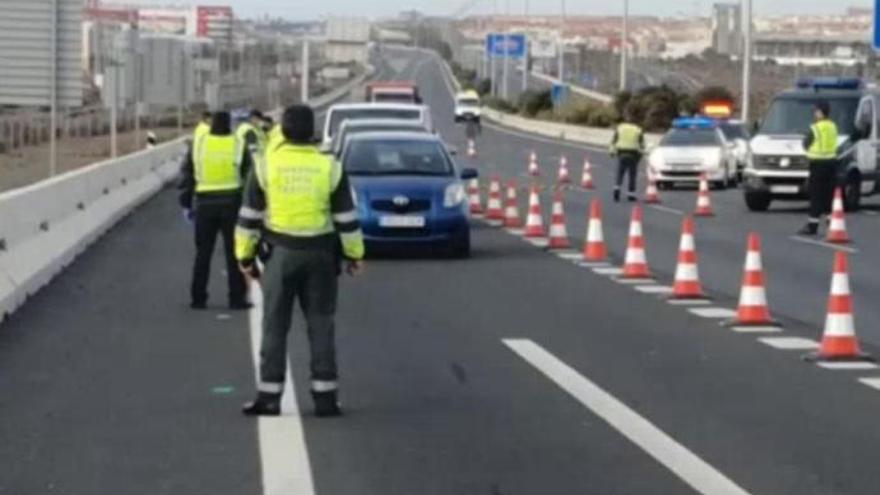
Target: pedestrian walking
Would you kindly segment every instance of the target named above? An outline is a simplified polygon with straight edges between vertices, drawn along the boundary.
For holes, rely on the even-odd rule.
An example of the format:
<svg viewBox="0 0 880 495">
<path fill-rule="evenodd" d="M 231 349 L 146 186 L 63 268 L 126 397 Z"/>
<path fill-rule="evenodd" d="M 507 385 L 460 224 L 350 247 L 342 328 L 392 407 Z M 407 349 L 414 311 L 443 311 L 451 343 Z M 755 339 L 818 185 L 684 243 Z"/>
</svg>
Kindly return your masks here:
<svg viewBox="0 0 880 495">
<path fill-rule="evenodd" d="M 614 201 L 620 201 L 624 176 L 628 176 L 628 189 L 627 196 L 630 201 L 637 201 L 636 185 L 639 165 L 645 147 L 644 142 L 644 134 L 642 128 L 634 123 L 630 114 L 626 114 L 623 120 L 615 130 L 610 148 L 611 157 L 617 157 L 618 163 L 614 193 Z"/>
<path fill-rule="evenodd" d="M 838 129 L 835 123 L 830 118 L 830 104 L 826 101 L 820 101 L 814 107 L 814 122 L 803 141 L 809 163 L 809 171 L 808 190 L 810 201 L 808 223 L 799 231 L 800 235 L 812 236 L 817 234 L 821 217 L 830 213 L 834 190 L 837 183 L 838 162 L 837 158 L 838 138 Z"/>
</svg>

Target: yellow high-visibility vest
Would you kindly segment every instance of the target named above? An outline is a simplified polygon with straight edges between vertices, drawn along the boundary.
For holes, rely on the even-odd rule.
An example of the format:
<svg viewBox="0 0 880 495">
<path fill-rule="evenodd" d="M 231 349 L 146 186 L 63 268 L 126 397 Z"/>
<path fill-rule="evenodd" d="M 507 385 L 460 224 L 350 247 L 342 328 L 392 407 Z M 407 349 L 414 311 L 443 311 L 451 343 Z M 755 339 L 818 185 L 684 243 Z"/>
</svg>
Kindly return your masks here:
<svg viewBox="0 0 880 495">
<path fill-rule="evenodd" d="M 612 151 L 641 151 L 641 137 L 643 132 L 641 128 L 635 124 L 623 123 L 617 127 L 617 140 L 612 145 Z"/>
<path fill-rule="evenodd" d="M 814 124 L 811 128 L 813 135 L 813 141 L 807 152 L 808 159 L 813 160 L 833 160 L 837 158 L 838 138 L 838 130 L 836 125 L 831 119 L 824 119 Z"/>
<path fill-rule="evenodd" d="M 225 136 L 219 136 L 208 134 L 202 136 L 194 149 L 197 154 L 194 157 L 194 164 L 197 193 L 233 191 L 242 188 L 240 173 L 240 161 L 237 152 L 239 148 L 236 137 L 231 135 Z"/>
</svg>

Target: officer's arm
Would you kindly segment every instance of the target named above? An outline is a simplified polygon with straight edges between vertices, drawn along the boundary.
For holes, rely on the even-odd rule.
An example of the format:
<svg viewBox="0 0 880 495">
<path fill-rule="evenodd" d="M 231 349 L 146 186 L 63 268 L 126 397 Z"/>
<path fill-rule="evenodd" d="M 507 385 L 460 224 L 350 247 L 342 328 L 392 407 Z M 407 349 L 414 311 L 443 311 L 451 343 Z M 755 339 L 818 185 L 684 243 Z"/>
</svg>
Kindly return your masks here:
<svg viewBox="0 0 880 495">
<path fill-rule="evenodd" d="M 362 260 L 365 251 L 363 239 L 355 203 L 347 174 L 343 171 L 337 186 L 331 198 L 331 211 L 336 231 L 340 237 L 344 255 L 348 260 Z"/>
<path fill-rule="evenodd" d="M 181 207 L 185 209 L 192 209 L 193 197 L 196 184 L 195 181 L 193 157 L 193 147 L 191 145 L 184 158 L 181 168 L 178 189 L 180 191 L 179 200 Z"/>
<path fill-rule="evenodd" d="M 245 140 L 246 148 L 250 148 L 250 147 L 258 145 L 258 137 L 256 131 L 250 129 L 245 135 Z"/>
<path fill-rule="evenodd" d="M 617 143 L 619 135 L 618 130 L 615 129 L 614 133 L 613 134 L 609 148 L 610 153 L 614 154 L 617 150 Z"/>
<path fill-rule="evenodd" d="M 235 254 L 238 261 L 245 265 L 252 263 L 256 256 L 264 221 L 266 205 L 265 195 L 256 176 L 255 172 L 252 168 L 248 175 L 243 192 L 242 203 L 235 232 Z"/>
<path fill-rule="evenodd" d="M 815 139 L 813 128 L 811 127 L 809 131 L 806 134 L 803 140 L 803 143 L 804 149 L 809 149 L 812 145 Z"/>
<path fill-rule="evenodd" d="M 253 160 L 253 156 L 249 145 L 244 147 L 242 151 L 241 164 L 239 169 L 240 175 L 243 181 L 246 181 L 249 176 L 254 164 Z"/>
<path fill-rule="evenodd" d="M 640 150 L 644 151 L 645 149 L 645 137 L 644 132 L 641 132 L 639 135 L 639 142 Z"/>
</svg>

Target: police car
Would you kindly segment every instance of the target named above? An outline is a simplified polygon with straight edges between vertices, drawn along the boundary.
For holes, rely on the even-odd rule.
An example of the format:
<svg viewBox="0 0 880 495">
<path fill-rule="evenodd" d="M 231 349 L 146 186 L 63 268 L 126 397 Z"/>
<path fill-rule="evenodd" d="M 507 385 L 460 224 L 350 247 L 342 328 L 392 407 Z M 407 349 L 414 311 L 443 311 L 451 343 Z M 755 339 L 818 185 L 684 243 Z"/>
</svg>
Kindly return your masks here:
<svg viewBox="0 0 880 495">
<path fill-rule="evenodd" d="M 842 78 L 813 78 L 798 81 L 796 87 L 776 95 L 763 119 L 756 125 L 757 130 L 750 143 L 750 154 L 744 176 L 744 197 L 747 207 L 753 211 L 766 211 L 774 200 L 807 200 L 809 165 L 803 145 L 803 138 L 813 122 L 813 110 L 818 101 L 827 101 L 831 108 L 831 118 L 839 129 L 838 154 L 840 161 L 838 181 L 843 188 L 846 208 L 851 211 L 858 209 L 863 196 L 877 194 L 880 190 L 880 137 L 878 133 L 878 109 L 880 105 L 880 92 L 875 88 L 866 88 L 860 79 Z"/>
<path fill-rule="evenodd" d="M 673 123 L 672 128 L 648 155 L 648 172 L 660 188 L 668 188 L 677 184 L 690 183 L 697 183 L 702 175 L 706 174 L 710 184 L 719 188 L 733 187 L 737 182 L 737 146 L 735 142 L 728 140 L 721 128 L 718 120 L 706 117 L 678 118 Z"/>
<path fill-rule="evenodd" d="M 455 105 L 454 114 L 455 122 L 472 121 L 480 123 L 481 113 L 480 98 L 476 91 L 469 90 L 457 94 L 455 100 Z"/>
</svg>

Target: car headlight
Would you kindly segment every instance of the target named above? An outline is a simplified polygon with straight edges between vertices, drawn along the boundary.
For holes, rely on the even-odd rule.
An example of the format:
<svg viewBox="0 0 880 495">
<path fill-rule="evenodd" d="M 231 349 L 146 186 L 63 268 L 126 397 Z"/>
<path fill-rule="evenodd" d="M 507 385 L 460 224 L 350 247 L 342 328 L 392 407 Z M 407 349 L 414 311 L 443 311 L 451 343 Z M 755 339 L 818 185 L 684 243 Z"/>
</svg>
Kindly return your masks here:
<svg viewBox="0 0 880 495">
<path fill-rule="evenodd" d="M 710 168 L 721 168 L 722 154 L 721 150 L 717 150 L 713 152 L 706 155 L 703 162 L 705 167 Z"/>
<path fill-rule="evenodd" d="M 653 169 L 658 169 L 664 167 L 664 163 L 661 153 L 652 153 L 649 157 L 649 166 Z"/>
<path fill-rule="evenodd" d="M 466 194 L 463 185 L 459 183 L 449 184 L 445 191 L 444 198 L 444 207 L 451 208 L 461 205 L 466 200 Z"/>
</svg>

